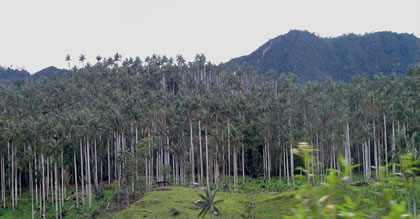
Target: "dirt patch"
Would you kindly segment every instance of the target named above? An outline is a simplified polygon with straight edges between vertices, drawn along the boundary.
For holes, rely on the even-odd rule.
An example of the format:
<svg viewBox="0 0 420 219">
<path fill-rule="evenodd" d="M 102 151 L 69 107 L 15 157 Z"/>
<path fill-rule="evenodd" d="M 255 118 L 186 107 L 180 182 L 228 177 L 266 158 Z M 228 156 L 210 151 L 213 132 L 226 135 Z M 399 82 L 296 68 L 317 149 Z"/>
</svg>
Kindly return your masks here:
<svg viewBox="0 0 420 219">
<path fill-rule="evenodd" d="M 155 200 L 142 200 L 138 202 L 137 202 L 135 206 L 138 207 L 143 208 L 147 208 L 151 206 L 158 205 L 160 202 L 161 204 L 161 201 Z"/>
<path fill-rule="evenodd" d="M 198 210 L 199 208 L 199 206 L 198 206 L 194 204 L 187 207 L 188 208 L 192 210 Z"/>
<path fill-rule="evenodd" d="M 152 191 L 171 191 L 172 189 L 164 187 L 159 187 L 161 188 L 156 188 Z"/>
</svg>

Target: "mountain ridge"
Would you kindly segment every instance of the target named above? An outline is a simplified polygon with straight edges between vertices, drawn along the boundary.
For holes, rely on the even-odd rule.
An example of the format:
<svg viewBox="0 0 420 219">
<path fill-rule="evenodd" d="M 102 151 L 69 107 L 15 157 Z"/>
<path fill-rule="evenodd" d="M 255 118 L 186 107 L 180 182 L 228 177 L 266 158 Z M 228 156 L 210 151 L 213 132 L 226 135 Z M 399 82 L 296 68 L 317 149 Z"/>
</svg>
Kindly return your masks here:
<svg viewBox="0 0 420 219">
<path fill-rule="evenodd" d="M 23 69 L 14 69 L 9 67 L 5 68 L 0 66 L 0 81 L 15 81 L 29 79 L 39 79 L 45 77 L 50 77 L 54 76 L 61 77 L 65 76 L 64 77 L 68 74 L 68 70 L 56 68 L 55 66 L 50 66 L 40 70 L 32 74 L 30 74 L 27 70 Z"/>
<path fill-rule="evenodd" d="M 315 80 L 325 80 L 329 75 L 336 79 L 349 80 L 354 74 L 366 73 L 371 77 L 378 73 L 405 73 L 409 67 L 420 63 L 420 39 L 412 34 L 402 33 L 398 33 L 387 31 L 368 33 L 362 35 L 352 34 L 346 34 L 336 37 L 321 37 L 307 31 L 297 30 L 291 30 L 286 34 L 278 36 L 269 40 L 250 54 L 231 59 L 226 65 L 246 63 L 255 68 L 257 72 L 262 73 L 266 72 L 272 69 L 279 73 L 296 73 L 302 81 Z"/>
</svg>

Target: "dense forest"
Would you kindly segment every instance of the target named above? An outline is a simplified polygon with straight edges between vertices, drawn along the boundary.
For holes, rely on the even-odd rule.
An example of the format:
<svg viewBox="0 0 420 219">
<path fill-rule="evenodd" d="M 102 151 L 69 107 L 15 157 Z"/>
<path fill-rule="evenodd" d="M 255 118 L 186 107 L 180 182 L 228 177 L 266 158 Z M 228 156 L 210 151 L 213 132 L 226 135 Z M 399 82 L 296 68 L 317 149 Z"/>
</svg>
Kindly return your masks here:
<svg viewBox="0 0 420 219">
<path fill-rule="evenodd" d="M 342 80 L 349 81 L 355 73 L 367 73 L 372 80 L 376 73 L 383 73 L 388 75 L 392 73 L 404 73 L 411 67 L 419 62 L 420 58 L 420 39 L 411 34 L 387 32 L 379 32 L 369 33 L 362 35 L 348 34 L 332 38 L 323 38 L 307 31 L 292 30 L 286 34 L 282 35 L 270 40 L 249 55 L 236 58 L 231 60 L 228 64 L 237 63 L 247 63 L 257 69 L 258 73 L 263 73 L 273 69 L 277 72 L 292 72 L 299 76 L 300 81 L 306 81 L 313 80 L 324 81 L 330 76 L 337 80 Z"/>
<path fill-rule="evenodd" d="M 277 180 L 294 187 L 296 183 L 295 175 L 301 172 L 295 168 L 304 165 L 304 159 L 295 155 L 294 151 L 299 142 L 307 142 L 316 150 L 312 152 L 314 172 L 323 179 L 329 169 L 340 169 L 339 158 L 341 153 L 348 165 L 360 164 L 351 173 L 355 175 L 362 175 L 364 179 L 378 178 L 380 166 L 387 166 L 386 171 L 393 174 L 399 171 L 398 163 L 400 155 L 410 152 L 414 159 L 419 159 L 420 97 L 420 68 L 414 68 L 402 75 L 376 75 L 373 81 L 368 75 L 356 75 L 348 82 L 342 82 L 329 78 L 323 82 L 298 83 L 299 78 L 292 74 L 283 74 L 279 76 L 273 72 L 260 75 L 246 64 L 228 68 L 208 62 L 204 55 L 197 55 L 193 62 L 186 62 L 180 55 L 174 59 L 163 56 L 152 56 L 144 59 L 130 58 L 122 60 L 121 55 L 109 58 L 97 57 L 97 64 L 85 63 L 85 56 L 79 57 L 84 67 L 69 70 L 69 77 L 55 77 L 0 84 L 0 184 L 1 204 L 4 208 L 10 203 L 13 210 L 20 204 L 22 190 L 31 192 L 32 211 L 44 216 L 46 207 L 53 205 L 59 218 L 70 188 L 75 190 L 76 203 L 88 208 L 92 206 L 93 194 L 100 185 L 106 183 L 116 183 L 123 199 L 135 191 L 151 189 L 157 181 L 168 181 L 173 185 L 189 185 L 197 183 L 214 187 L 225 186 L 234 191 L 246 177 L 262 177 L 267 184 Z"/>
</svg>

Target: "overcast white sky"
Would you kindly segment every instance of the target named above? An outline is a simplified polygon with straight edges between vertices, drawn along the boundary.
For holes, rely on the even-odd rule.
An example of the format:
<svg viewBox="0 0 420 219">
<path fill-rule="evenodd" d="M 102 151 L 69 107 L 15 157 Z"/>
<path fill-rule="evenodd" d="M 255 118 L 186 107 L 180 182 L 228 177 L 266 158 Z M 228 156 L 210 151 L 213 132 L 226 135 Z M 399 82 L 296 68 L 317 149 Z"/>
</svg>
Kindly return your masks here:
<svg viewBox="0 0 420 219">
<path fill-rule="evenodd" d="M 129 0 L 0 0 L 0 66 L 23 67 L 32 72 L 53 65 L 63 68 L 67 66 L 64 57 L 69 53 L 75 61 L 81 53 L 86 55 L 89 62 L 94 63 L 95 55 L 110 56 L 119 51 L 124 57 L 135 56 L 145 57 L 154 54 L 173 56 L 180 53 L 188 60 L 192 60 L 196 53 L 204 53 L 210 61 L 217 63 L 227 61 L 234 57 L 248 54 L 271 38 L 287 33 L 291 29 L 305 29 L 323 36 L 337 36 L 346 33 L 362 33 L 386 30 L 412 33 L 420 37 L 420 0 L 414 0 L 306 0 Z"/>
</svg>

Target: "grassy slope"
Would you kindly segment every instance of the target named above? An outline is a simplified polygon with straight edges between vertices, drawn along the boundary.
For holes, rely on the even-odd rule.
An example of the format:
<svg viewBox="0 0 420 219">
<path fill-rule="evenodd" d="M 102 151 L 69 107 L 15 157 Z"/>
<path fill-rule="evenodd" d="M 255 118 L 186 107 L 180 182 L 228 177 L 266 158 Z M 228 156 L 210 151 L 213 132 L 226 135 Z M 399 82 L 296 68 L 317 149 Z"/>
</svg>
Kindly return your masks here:
<svg viewBox="0 0 420 219">
<path fill-rule="evenodd" d="M 196 218 L 199 210 L 193 203 L 199 199 L 199 193 L 203 193 L 203 190 L 194 189 L 182 187 L 171 187 L 163 188 L 168 190 L 156 189 L 149 192 L 140 200 L 126 209 L 120 212 L 113 212 L 103 207 L 112 201 L 116 189 L 116 185 L 101 185 L 104 196 L 100 199 L 96 199 L 93 195 L 93 205 L 90 210 L 87 205 L 87 198 L 85 199 L 86 203 L 83 207 L 79 199 L 81 209 L 75 209 L 75 200 L 71 199 L 66 201 L 62 211 L 65 212 L 65 218 L 89 218 L 97 212 L 101 212 L 100 218 L 122 218 L 137 218 L 138 216 L 153 217 L 159 218 L 172 216 L 170 210 L 173 206 L 180 210 L 179 218 Z M 285 213 L 290 212 L 295 203 L 293 195 L 296 191 L 278 193 L 274 194 L 264 193 L 261 185 L 264 184 L 263 180 L 250 178 L 245 185 L 240 184 L 240 193 L 226 192 L 218 192 L 215 199 L 223 199 L 225 202 L 219 205 L 223 218 L 241 218 L 246 217 L 252 214 L 265 217 L 274 216 L 278 216 L 278 212 Z M 11 211 L 11 199 L 6 200 L 7 209 L 0 208 L 0 218 L 31 218 L 31 199 L 28 191 L 22 192 L 22 198 L 19 202 L 15 211 Z M 47 218 L 55 218 L 55 207 L 49 200 L 47 206 Z M 274 180 L 271 185 L 273 190 L 284 191 L 286 187 Z M 68 187 L 68 192 L 67 197 L 74 195 L 74 188 Z M 35 205 L 35 218 L 39 218 L 39 211 Z"/>
<path fill-rule="evenodd" d="M 176 218 L 196 218 L 199 212 L 198 207 L 193 203 L 199 199 L 199 193 L 203 193 L 203 190 L 181 187 L 166 187 L 152 190 L 136 203 L 130 207 L 113 215 L 109 215 L 110 218 L 168 218 L 172 217 L 171 208 L 177 208 L 180 213 Z M 218 206 L 221 213 L 220 218 L 243 218 L 251 215 L 254 209 L 254 215 L 258 215 L 258 218 L 272 218 L 291 213 L 291 208 L 295 206 L 296 202 L 294 196 L 295 192 L 287 192 L 272 194 L 254 194 L 242 193 L 218 192 L 216 196 L 216 200 L 221 199 L 225 201 Z"/>
</svg>

